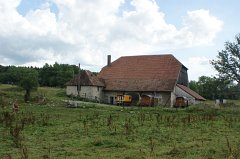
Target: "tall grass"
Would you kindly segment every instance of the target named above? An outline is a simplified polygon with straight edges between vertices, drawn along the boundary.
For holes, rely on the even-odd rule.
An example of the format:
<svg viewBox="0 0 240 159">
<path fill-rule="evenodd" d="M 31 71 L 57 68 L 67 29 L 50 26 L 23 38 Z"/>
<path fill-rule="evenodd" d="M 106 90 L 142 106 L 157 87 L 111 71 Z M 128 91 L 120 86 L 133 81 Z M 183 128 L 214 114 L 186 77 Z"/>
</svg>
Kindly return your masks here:
<svg viewBox="0 0 240 159">
<path fill-rule="evenodd" d="M 4 95 L 2 100 L 4 107 L 0 107 L 0 158 L 103 158 L 239 158 L 240 142 L 240 115 L 239 117 L 240 109 L 236 103 L 232 108 L 226 107 L 215 108 L 210 105 L 200 105 L 194 106 L 184 109 L 177 109 L 157 107 L 145 108 L 134 107 L 125 109 L 121 107 L 97 104 L 93 103 L 82 103 L 79 108 L 65 108 L 62 100 L 65 96 L 57 94 L 63 91 L 58 89 L 40 88 L 41 94 L 45 94 L 47 99 L 45 103 L 40 103 L 34 100 L 29 103 L 25 103 L 21 102 L 21 91 L 17 92 L 20 103 L 20 111 L 17 113 L 13 113 L 11 107 L 11 102 L 17 93 L 11 92 L 15 88 L 0 88 Z M 36 91 L 35 95 L 40 95 Z"/>
</svg>

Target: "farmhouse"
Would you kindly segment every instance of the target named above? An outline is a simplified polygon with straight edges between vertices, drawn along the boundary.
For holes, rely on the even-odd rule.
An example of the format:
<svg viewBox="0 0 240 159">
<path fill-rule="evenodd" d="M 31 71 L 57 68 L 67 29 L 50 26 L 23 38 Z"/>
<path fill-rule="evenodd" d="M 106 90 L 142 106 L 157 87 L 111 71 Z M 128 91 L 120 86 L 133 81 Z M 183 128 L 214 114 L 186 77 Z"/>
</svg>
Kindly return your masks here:
<svg viewBox="0 0 240 159">
<path fill-rule="evenodd" d="M 177 97 L 183 97 L 187 100 L 188 104 L 194 104 L 205 99 L 193 91 L 188 88 L 188 79 L 187 68 L 181 63 L 171 54 L 167 54 L 165 55 L 154 55 L 132 56 L 127 56 L 121 57 L 113 62 L 111 62 L 111 55 L 108 56 L 108 62 L 106 66 L 102 68 L 100 72 L 97 76 L 93 75 L 88 71 L 81 76 L 85 75 L 88 77 L 80 77 L 81 88 L 81 92 L 90 92 L 94 94 L 88 96 L 95 96 L 105 103 L 113 104 L 117 104 L 117 96 L 122 95 L 130 95 L 132 98 L 132 105 L 136 105 L 151 106 L 155 105 L 174 106 Z M 67 94 L 71 94 L 76 95 L 77 87 L 76 82 L 69 82 L 67 85 Z M 90 83 L 82 82 L 81 79 L 85 78 L 89 79 L 91 82 L 92 77 L 94 82 Z M 82 87 L 83 87 L 89 90 L 82 91 Z M 97 94 L 96 91 L 100 91 Z"/>
</svg>

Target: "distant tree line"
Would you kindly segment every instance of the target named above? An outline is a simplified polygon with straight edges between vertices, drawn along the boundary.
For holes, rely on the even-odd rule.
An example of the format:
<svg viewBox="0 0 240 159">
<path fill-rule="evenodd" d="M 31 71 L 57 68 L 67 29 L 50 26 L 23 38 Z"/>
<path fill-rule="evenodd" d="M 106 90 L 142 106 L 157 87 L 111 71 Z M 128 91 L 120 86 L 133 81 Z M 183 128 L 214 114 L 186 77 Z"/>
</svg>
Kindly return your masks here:
<svg viewBox="0 0 240 159">
<path fill-rule="evenodd" d="M 198 81 L 191 81 L 189 82 L 189 86 L 190 88 L 198 93 L 205 98 L 210 100 L 219 99 L 239 99 L 240 95 L 239 89 L 239 85 L 237 83 L 233 82 L 232 81 L 217 77 L 212 77 L 203 76 L 199 77 Z"/>
<path fill-rule="evenodd" d="M 74 77 L 79 71 L 79 70 L 78 66 L 74 65 L 64 64 L 60 64 L 56 63 L 52 65 L 46 63 L 42 68 L 34 67 L 26 67 L 6 66 L 1 66 L 0 64 L 0 83 L 5 84 L 9 84 L 20 85 L 22 79 L 26 77 L 32 78 L 36 78 L 37 82 L 40 86 L 57 87 L 64 87 L 65 83 Z"/>
</svg>

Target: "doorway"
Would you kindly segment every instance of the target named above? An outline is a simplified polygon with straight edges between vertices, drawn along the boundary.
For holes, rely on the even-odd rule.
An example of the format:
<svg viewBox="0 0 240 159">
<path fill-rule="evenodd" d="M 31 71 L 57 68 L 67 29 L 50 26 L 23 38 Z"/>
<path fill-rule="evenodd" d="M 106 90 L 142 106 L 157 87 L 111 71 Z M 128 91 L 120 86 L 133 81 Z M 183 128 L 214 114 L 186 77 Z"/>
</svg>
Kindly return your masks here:
<svg viewBox="0 0 240 159">
<path fill-rule="evenodd" d="M 114 102 L 114 97 L 112 96 L 110 96 L 110 104 L 112 104 L 113 106 Z"/>
</svg>

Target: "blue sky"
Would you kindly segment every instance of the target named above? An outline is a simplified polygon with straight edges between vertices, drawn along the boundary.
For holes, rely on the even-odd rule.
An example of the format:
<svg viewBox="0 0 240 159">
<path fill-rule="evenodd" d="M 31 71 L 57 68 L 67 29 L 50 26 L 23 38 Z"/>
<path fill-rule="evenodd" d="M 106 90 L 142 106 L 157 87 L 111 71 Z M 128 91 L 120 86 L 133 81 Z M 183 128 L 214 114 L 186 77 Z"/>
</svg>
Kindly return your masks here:
<svg viewBox="0 0 240 159">
<path fill-rule="evenodd" d="M 43 0 L 22 0 L 20 4 L 17 8 L 17 10 L 20 14 L 25 16 L 30 10 L 33 10 L 40 9 L 42 6 L 43 5 L 47 3 L 51 4 L 50 5 L 51 12 L 56 13 L 54 14 L 58 14 L 58 8 L 54 2 Z"/>
<path fill-rule="evenodd" d="M 233 0 L 226 1 L 220 0 L 167 0 L 94 0 L 90 1 L 78 0 L 13 0 L 0 2 L 1 23 L 0 26 L 0 64 L 5 65 L 33 65 L 41 67 L 47 62 L 51 64 L 55 62 L 63 63 L 76 64 L 80 62 L 83 68 L 98 72 L 106 63 L 106 55 L 111 54 L 114 60 L 121 56 L 151 54 L 160 54 L 171 53 L 181 62 L 189 68 L 189 80 L 196 80 L 199 76 L 204 75 L 211 76 L 217 74 L 209 63 L 209 61 L 217 56 L 217 51 L 224 49 L 224 42 L 234 40 L 234 36 L 239 32 L 240 21 L 238 19 L 237 15 L 240 8 L 240 2 Z"/>
</svg>

